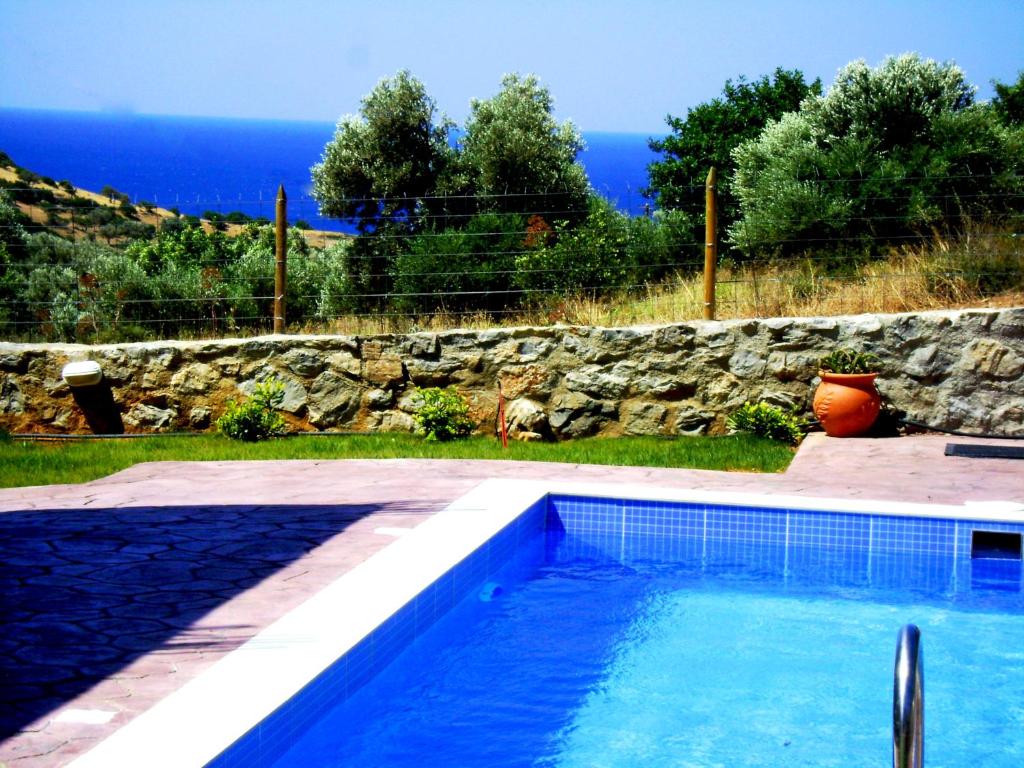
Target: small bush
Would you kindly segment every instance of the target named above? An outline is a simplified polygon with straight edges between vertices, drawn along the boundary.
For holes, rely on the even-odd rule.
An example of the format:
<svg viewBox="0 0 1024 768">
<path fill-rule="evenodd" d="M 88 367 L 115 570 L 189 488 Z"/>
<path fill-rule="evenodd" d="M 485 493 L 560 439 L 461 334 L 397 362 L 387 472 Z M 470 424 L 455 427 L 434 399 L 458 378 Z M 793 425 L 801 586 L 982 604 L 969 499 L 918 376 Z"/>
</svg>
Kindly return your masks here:
<svg viewBox="0 0 1024 768">
<path fill-rule="evenodd" d="M 788 413 L 776 406 L 761 402 L 756 403 L 746 402 L 743 406 L 727 418 L 726 424 L 731 432 L 744 432 L 797 446 L 803 438 L 805 425 L 803 420 L 794 413 Z"/>
<path fill-rule="evenodd" d="M 872 353 L 861 353 L 849 348 L 839 348 L 819 360 L 819 370 L 840 374 L 862 374 L 878 372 L 882 360 Z"/>
<path fill-rule="evenodd" d="M 418 433 L 425 435 L 427 441 L 447 441 L 466 437 L 470 435 L 475 425 L 468 417 L 468 405 L 464 398 L 451 387 L 443 389 L 435 387 L 417 390 L 424 403 L 415 416 Z"/>
<path fill-rule="evenodd" d="M 274 410 L 282 403 L 284 396 L 284 384 L 278 380 L 272 379 L 256 384 L 252 396 L 241 404 L 229 400 L 226 412 L 216 422 L 218 430 L 233 439 L 251 442 L 260 441 L 284 434 L 286 425 L 282 416 Z"/>
</svg>

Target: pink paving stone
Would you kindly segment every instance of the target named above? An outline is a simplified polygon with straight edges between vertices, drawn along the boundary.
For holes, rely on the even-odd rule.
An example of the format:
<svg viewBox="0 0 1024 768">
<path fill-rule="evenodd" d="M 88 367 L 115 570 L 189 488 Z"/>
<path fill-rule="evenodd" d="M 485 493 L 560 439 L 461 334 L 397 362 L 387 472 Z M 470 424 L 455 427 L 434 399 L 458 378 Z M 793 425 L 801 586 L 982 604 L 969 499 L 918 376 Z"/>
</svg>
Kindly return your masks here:
<svg viewBox="0 0 1024 768">
<path fill-rule="evenodd" d="M 956 504 L 988 500 L 1024 502 L 1024 465 L 1023 461 L 955 458 L 942 455 L 947 442 L 1005 444 L 1009 442 L 926 435 L 886 439 L 834 439 L 812 434 L 785 473 L 772 475 L 635 467 L 615 467 L 519 462 L 404 460 L 144 463 L 103 479 L 83 484 L 0 490 L 0 512 L 153 507 L 240 505 L 383 505 L 245 591 L 235 594 L 196 620 L 193 625 L 0 744 L 0 766 L 61 766 L 210 666 L 214 662 L 394 539 L 372 532 L 379 527 L 413 527 L 487 478 L 541 479 L 616 484 L 644 484 L 663 487 Z M 107 725 L 72 725 L 52 722 L 61 708 L 123 710 Z"/>
</svg>

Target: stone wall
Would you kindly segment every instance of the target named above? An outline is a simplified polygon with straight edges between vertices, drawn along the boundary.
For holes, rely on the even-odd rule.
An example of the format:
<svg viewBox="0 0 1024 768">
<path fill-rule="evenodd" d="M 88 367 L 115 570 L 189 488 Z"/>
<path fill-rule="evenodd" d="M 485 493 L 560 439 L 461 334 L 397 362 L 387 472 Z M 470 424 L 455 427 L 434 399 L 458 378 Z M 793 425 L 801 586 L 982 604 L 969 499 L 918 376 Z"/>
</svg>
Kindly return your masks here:
<svg viewBox="0 0 1024 768">
<path fill-rule="evenodd" d="M 1024 309 L 950 311 L 894 315 L 697 322 L 626 328 L 548 327 L 371 336 L 271 336 L 240 340 L 158 342 L 97 346 L 0 344 L 0 426 L 12 432 L 89 432 L 89 428 L 60 372 L 67 362 L 89 359 L 99 362 L 127 432 L 208 430 L 229 399 L 237 399 L 268 376 L 281 378 L 287 391 L 283 407 L 293 429 L 412 430 L 416 387 L 452 385 L 468 397 L 481 431 L 493 430 L 498 380 L 503 386 L 514 431 L 561 439 L 597 434 L 692 434 L 723 431 L 725 417 L 744 401 L 761 399 L 781 405 L 808 406 L 816 383 L 816 360 L 836 346 L 851 346 L 878 354 L 886 364 L 877 384 L 886 399 L 910 417 L 939 427 L 1024 436 Z"/>
</svg>

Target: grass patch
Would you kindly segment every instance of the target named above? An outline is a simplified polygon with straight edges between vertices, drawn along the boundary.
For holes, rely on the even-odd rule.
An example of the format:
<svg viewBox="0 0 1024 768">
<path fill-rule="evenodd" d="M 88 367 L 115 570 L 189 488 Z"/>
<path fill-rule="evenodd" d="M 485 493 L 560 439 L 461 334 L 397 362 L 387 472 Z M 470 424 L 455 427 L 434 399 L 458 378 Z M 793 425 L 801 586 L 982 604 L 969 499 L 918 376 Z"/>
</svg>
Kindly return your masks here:
<svg viewBox="0 0 1024 768">
<path fill-rule="evenodd" d="M 559 443 L 513 443 L 504 451 L 496 440 L 480 437 L 446 443 L 432 443 L 411 435 L 391 434 L 328 436 L 299 436 L 247 444 L 213 434 L 193 437 L 161 437 L 61 442 L 0 441 L 0 487 L 87 482 L 146 461 L 180 461 L 409 458 L 517 460 L 591 464 L 688 468 L 733 471 L 778 472 L 786 469 L 794 453 L 787 445 L 751 436 L 657 438 L 653 437 L 595 438 Z"/>
</svg>

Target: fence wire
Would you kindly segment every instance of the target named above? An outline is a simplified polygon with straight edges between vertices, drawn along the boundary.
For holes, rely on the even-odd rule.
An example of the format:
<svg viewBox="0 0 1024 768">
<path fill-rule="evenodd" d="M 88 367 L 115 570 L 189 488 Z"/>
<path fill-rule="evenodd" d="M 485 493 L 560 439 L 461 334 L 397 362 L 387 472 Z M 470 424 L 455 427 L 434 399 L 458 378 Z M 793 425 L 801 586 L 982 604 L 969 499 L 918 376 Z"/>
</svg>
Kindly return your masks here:
<svg viewBox="0 0 1024 768">
<path fill-rule="evenodd" d="M 581 206 L 557 190 L 486 195 L 346 199 L 329 201 L 329 210 L 362 210 L 368 217 L 360 232 L 355 222 L 321 217 L 319 203 L 302 195 L 290 200 L 285 305 L 289 331 L 358 333 L 508 324 L 574 323 L 604 325 L 680 321 L 699 318 L 705 311 L 703 208 L 628 217 L 608 207 Z M 271 330 L 275 297 L 273 223 L 229 208 L 273 208 L 273 201 L 250 195 L 189 200 L 189 209 L 202 215 L 161 208 L 156 202 L 88 195 L 67 185 L 7 185 L 2 191 L 17 213 L 0 217 L 0 338 L 11 341 L 99 341 L 259 334 Z M 816 219 L 801 211 L 750 217 L 757 227 L 722 226 L 714 301 L 718 318 L 900 311 L 995 302 L 1024 304 L 1024 191 L 1014 178 L 1004 192 L 937 192 L 921 205 L 912 194 L 857 197 L 861 210 Z M 816 179 L 802 183 L 824 192 L 880 179 Z M 942 186 L 995 176 L 920 177 Z"/>
</svg>

